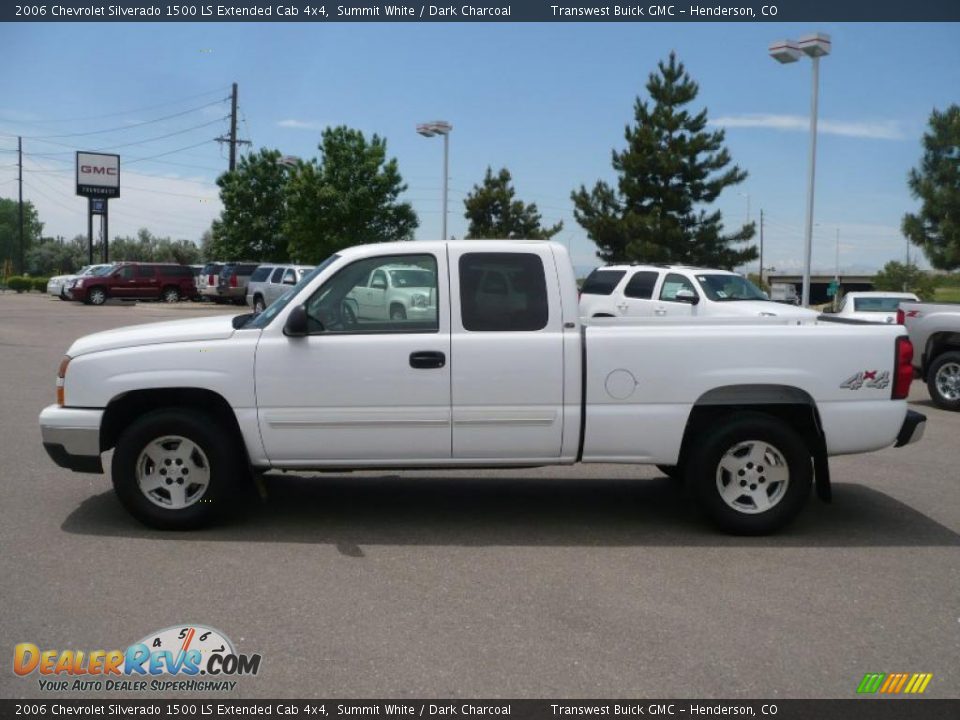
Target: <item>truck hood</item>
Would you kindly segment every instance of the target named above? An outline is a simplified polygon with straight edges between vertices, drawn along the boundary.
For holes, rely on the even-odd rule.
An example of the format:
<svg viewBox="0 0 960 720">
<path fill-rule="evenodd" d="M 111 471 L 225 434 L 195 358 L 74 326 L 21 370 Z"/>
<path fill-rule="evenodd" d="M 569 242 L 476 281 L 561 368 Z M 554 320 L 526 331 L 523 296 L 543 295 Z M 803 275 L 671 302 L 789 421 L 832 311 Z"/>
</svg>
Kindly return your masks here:
<svg viewBox="0 0 960 720">
<path fill-rule="evenodd" d="M 780 317 L 813 320 L 820 314 L 816 311 L 783 303 L 762 300 L 754 301 L 742 300 L 744 301 L 732 301 L 716 303 L 717 315 L 746 316 L 775 316 Z"/>
<path fill-rule="evenodd" d="M 92 334 L 80 338 L 73 343 L 66 354 L 72 357 L 107 350 L 164 343 L 218 340 L 229 338 L 235 331 L 232 322 L 233 316 L 227 315 L 161 322 L 129 326 Z"/>
</svg>

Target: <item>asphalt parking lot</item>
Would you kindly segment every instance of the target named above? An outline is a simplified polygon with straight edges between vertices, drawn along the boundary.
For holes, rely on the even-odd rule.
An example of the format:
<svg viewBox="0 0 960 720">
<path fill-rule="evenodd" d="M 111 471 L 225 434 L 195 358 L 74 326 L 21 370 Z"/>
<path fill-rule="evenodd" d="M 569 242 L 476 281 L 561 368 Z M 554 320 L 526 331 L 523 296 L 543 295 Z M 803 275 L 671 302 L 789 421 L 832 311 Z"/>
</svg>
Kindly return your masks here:
<svg viewBox="0 0 960 720">
<path fill-rule="evenodd" d="M 681 491 L 654 468 L 603 465 L 521 471 L 368 473 L 267 477 L 268 501 L 251 505 L 227 526 L 195 533 L 161 533 L 140 527 L 117 504 L 107 476 L 73 474 L 52 464 L 41 447 L 37 415 L 53 398 L 57 362 L 75 337 L 116 326 L 239 310 L 193 304 L 88 307 L 40 295 L 0 294 L 0 578 L 0 633 L 8 659 L 0 673 L 0 698 L 40 697 L 36 677 L 16 678 L 9 663 L 15 642 L 33 642 L 42 648 L 108 649 L 125 647 L 157 629 L 193 621 L 223 630 L 242 651 L 263 654 L 261 674 L 241 680 L 233 697 L 852 697 L 865 672 L 933 672 L 928 697 L 960 697 L 960 416 L 933 408 L 921 383 L 914 383 L 912 406 L 928 415 L 926 437 L 908 448 L 832 460 L 835 502 L 828 506 L 812 499 L 798 521 L 779 536 L 750 539 L 719 536 L 690 508 Z"/>
</svg>

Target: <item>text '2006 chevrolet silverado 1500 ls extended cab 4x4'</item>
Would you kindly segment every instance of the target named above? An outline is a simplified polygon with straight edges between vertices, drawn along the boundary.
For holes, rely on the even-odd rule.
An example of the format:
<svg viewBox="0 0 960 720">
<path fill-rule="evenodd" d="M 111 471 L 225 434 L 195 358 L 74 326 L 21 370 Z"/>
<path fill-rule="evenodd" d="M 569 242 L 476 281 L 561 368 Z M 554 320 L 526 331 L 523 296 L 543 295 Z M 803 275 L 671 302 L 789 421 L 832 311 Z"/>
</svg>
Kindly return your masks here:
<svg viewBox="0 0 960 720">
<path fill-rule="evenodd" d="M 918 440 L 925 418 L 907 409 L 912 349 L 902 327 L 799 324 L 781 319 L 580 321 L 574 273 L 564 247 L 543 241 L 454 241 L 363 245 L 337 252 L 259 315 L 212 317 L 122 328 L 81 338 L 72 344 L 57 373 L 58 401 L 40 415 L 44 446 L 57 464 L 77 471 L 102 472 L 100 454 L 113 448 L 112 481 L 123 506 L 142 522 L 158 528 L 196 528 L 214 519 L 253 471 L 269 470 L 540 466 L 581 462 L 659 464 L 668 474 L 685 478 L 710 517 L 729 532 L 758 534 L 778 530 L 800 510 L 815 484 L 819 497 L 829 498 L 828 455 L 862 453 Z M 399 317 L 366 312 L 350 300 L 379 270 L 400 265 L 423 271 L 431 299 L 420 312 Z"/>
</svg>

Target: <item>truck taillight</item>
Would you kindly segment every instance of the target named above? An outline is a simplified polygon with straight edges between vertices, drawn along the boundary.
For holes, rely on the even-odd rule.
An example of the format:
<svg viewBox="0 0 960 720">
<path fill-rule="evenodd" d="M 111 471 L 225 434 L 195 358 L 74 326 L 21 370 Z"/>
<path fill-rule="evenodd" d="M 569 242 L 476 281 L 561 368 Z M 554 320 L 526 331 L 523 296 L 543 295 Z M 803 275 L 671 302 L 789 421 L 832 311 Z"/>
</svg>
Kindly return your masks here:
<svg viewBox="0 0 960 720">
<path fill-rule="evenodd" d="M 215 277 L 213 274 L 209 274 L 208 277 L 208 286 L 212 286 L 215 285 Z"/>
<path fill-rule="evenodd" d="M 901 309 L 898 308 L 896 316 L 896 320 L 897 324 L 904 325 L 905 323 L 905 312 Z"/>
<path fill-rule="evenodd" d="M 233 274 L 235 275 L 231 275 L 230 280 L 230 287 L 234 288 L 238 287 L 238 282 L 237 275 Z"/>
<path fill-rule="evenodd" d="M 913 346 L 908 336 L 901 336 L 896 339 L 895 354 L 895 370 L 892 391 L 892 399 L 907 399 L 913 378 Z"/>
</svg>

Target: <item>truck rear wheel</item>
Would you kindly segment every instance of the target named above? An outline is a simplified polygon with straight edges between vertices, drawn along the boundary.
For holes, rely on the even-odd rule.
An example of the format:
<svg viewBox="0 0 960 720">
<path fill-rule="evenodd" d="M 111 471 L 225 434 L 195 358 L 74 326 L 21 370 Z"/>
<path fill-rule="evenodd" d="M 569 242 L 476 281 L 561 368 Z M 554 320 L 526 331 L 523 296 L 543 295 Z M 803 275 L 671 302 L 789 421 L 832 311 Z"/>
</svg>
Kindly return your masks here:
<svg viewBox="0 0 960 720">
<path fill-rule="evenodd" d="M 702 507 L 718 526 L 729 533 L 741 535 L 760 535 L 772 533 L 783 527 L 799 513 L 810 493 L 812 478 L 811 455 L 799 433 L 779 418 L 762 413 L 744 412 L 720 418 L 690 458 L 687 467 L 688 478 Z"/>
<path fill-rule="evenodd" d="M 954 411 L 960 411 L 960 352 L 952 351 L 943 353 L 936 357 L 931 365 L 927 374 L 927 383 L 929 392 L 934 404 L 943 409 Z"/>
<path fill-rule="evenodd" d="M 112 481 L 116 494 L 127 511 L 146 526 L 166 530 L 183 530 L 199 528 L 208 525 L 225 514 L 235 497 L 235 480 L 243 475 L 244 469 L 232 438 L 219 428 L 215 419 L 199 412 L 173 409 L 161 409 L 150 412 L 134 421 L 119 438 L 112 461 Z"/>
</svg>

